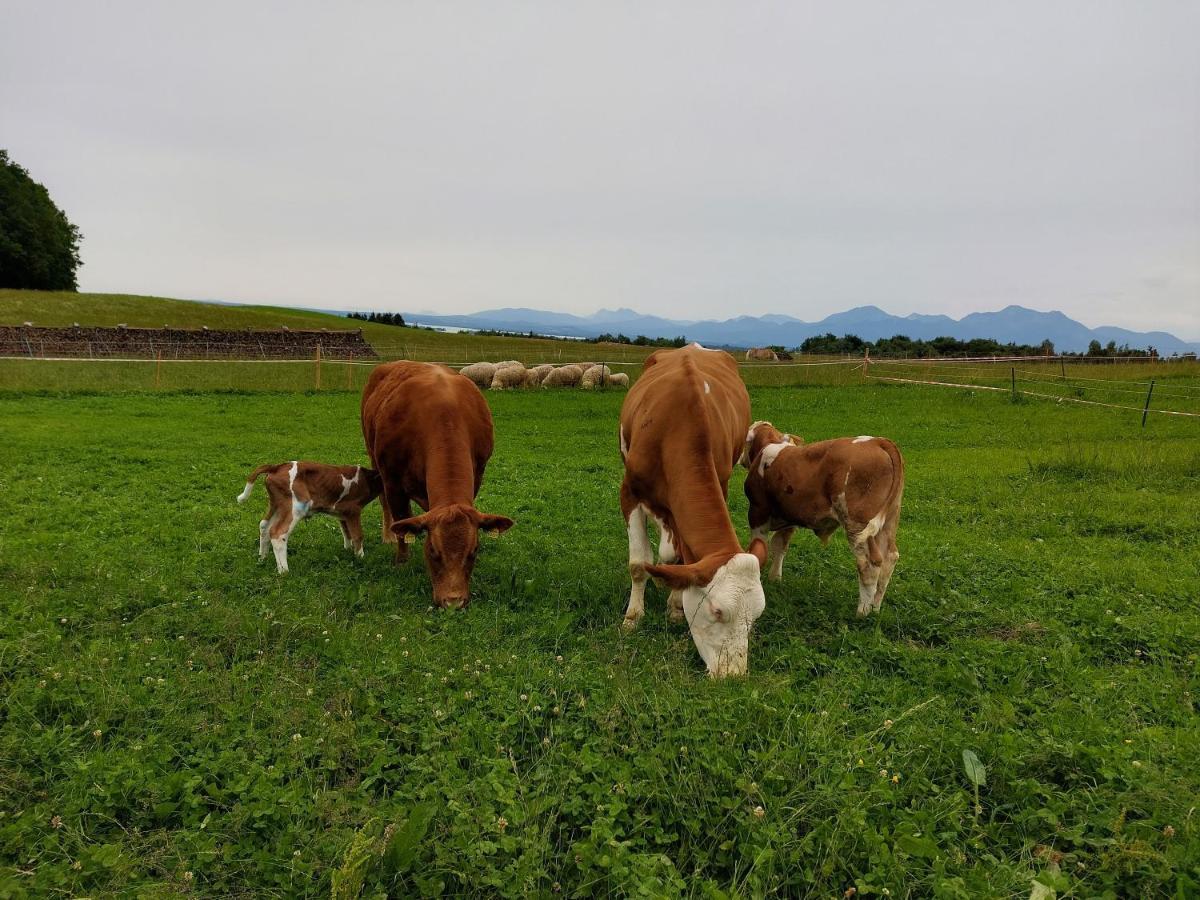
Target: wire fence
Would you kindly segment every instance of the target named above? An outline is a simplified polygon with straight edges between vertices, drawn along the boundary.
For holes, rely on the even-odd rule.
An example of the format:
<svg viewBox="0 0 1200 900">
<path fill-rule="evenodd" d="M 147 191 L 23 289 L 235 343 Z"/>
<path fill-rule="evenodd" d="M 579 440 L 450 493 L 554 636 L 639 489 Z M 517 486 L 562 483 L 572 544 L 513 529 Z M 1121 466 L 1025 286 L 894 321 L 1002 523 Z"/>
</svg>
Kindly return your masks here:
<svg viewBox="0 0 1200 900">
<path fill-rule="evenodd" d="M 1143 364 L 1143 369 L 1131 371 L 1131 375 L 1141 374 L 1146 364 L 1158 367 L 1148 379 L 1133 377 L 1125 379 L 1102 378 L 1066 371 L 1066 361 L 1058 360 L 1060 371 L 1056 372 L 1047 366 L 1035 369 L 1001 363 L 968 365 L 935 361 L 864 360 L 862 368 L 864 381 L 930 386 L 1008 393 L 1014 400 L 1025 397 L 1140 413 L 1143 426 L 1150 414 L 1200 419 L 1200 366 L 1195 361 Z"/>
<path fill-rule="evenodd" d="M 804 387 L 891 383 L 1010 393 L 1014 396 L 1140 412 L 1200 419 L 1200 362 L 1125 357 L 1104 373 L 1125 378 L 1101 377 L 1096 363 L 1069 357 L 983 357 L 920 359 L 877 359 L 865 357 L 811 357 L 779 361 L 738 361 L 743 378 L 749 386 Z M 75 392 L 197 390 L 361 391 L 373 367 L 393 359 L 415 357 L 457 368 L 479 361 L 479 355 L 413 353 L 414 347 L 403 343 L 374 345 L 375 358 L 328 358 L 319 344 L 310 358 L 198 358 L 194 341 L 177 347 L 158 347 L 153 356 L 38 356 L 0 357 L 0 390 Z M 546 363 L 557 366 L 582 361 L 602 364 L 635 380 L 651 348 L 617 347 L 563 341 L 563 348 L 540 348 L 538 357 L 521 360 L 528 368 Z"/>
</svg>

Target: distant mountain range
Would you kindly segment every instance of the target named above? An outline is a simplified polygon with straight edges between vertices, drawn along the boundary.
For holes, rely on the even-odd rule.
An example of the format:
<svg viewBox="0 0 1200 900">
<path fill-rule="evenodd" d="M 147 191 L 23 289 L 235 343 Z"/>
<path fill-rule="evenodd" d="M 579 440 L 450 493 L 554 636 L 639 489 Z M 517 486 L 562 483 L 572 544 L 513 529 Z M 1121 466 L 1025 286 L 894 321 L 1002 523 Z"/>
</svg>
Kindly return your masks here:
<svg viewBox="0 0 1200 900">
<path fill-rule="evenodd" d="M 628 308 L 604 309 L 587 316 L 520 308 L 501 308 L 464 315 L 403 314 L 408 323 L 474 329 L 537 333 L 590 339 L 604 333 L 667 338 L 680 336 L 714 346 L 745 347 L 768 345 L 797 346 L 809 337 L 831 332 L 838 336 L 851 333 L 870 341 L 902 334 L 917 340 L 946 336 L 964 340 L 987 337 L 1003 343 L 1038 344 L 1048 338 L 1060 352 L 1084 352 L 1092 340 L 1143 349 L 1153 346 L 1163 355 L 1200 351 L 1200 343 L 1192 343 L 1165 332 L 1138 332 L 1111 326 L 1090 328 L 1058 311 L 1042 312 L 1014 305 L 995 312 L 973 313 L 957 320 L 945 315 L 894 316 L 875 306 L 860 306 L 811 323 L 786 315 L 741 316 L 723 321 L 707 320 L 696 321 L 676 320 L 640 314 Z"/>
</svg>

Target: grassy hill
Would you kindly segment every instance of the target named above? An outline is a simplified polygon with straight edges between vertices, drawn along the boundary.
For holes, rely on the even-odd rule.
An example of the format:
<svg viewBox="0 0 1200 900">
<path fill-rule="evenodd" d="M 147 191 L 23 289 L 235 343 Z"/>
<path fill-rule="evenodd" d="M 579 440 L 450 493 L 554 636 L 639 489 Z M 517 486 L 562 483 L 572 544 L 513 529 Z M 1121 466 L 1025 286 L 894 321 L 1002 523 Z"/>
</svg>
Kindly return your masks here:
<svg viewBox="0 0 1200 900">
<path fill-rule="evenodd" d="M 382 356 L 457 363 L 514 358 L 529 364 L 577 360 L 593 360 L 639 362 L 651 351 L 647 348 L 531 338 L 454 334 L 360 322 L 332 314 L 270 306 L 230 305 L 136 295 L 54 292 L 0 289 L 0 324 L 18 324 L 28 321 L 44 326 L 82 325 L 111 326 L 123 323 L 133 327 L 219 328 L 234 329 L 273 329 L 285 326 L 294 329 L 353 329 L 361 326 L 365 336 Z"/>
</svg>

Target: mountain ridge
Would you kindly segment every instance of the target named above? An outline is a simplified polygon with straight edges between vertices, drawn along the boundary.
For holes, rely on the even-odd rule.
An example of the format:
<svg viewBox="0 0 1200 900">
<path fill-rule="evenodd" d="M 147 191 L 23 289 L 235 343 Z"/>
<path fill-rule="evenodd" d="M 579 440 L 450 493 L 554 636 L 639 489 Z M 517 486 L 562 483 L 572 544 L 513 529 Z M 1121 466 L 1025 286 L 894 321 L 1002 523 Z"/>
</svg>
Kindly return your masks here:
<svg viewBox="0 0 1200 900">
<path fill-rule="evenodd" d="M 958 319 L 942 314 L 893 315 L 870 303 L 835 313 L 813 323 L 780 312 L 760 316 L 740 315 L 724 320 L 679 320 L 642 314 L 628 308 L 602 309 L 588 316 L 518 307 L 497 308 L 464 315 L 432 315 L 404 312 L 405 320 L 412 324 L 537 333 L 592 339 L 604 333 L 661 338 L 684 337 L 707 344 L 737 347 L 769 345 L 799 346 L 806 338 L 831 332 L 836 335 L 853 334 L 870 341 L 902 334 L 917 340 L 947 336 L 959 339 L 990 338 L 1004 343 L 1037 344 L 1048 339 L 1062 352 L 1084 352 L 1092 339 L 1106 345 L 1109 341 L 1144 350 L 1152 346 L 1162 355 L 1196 352 L 1200 345 L 1161 330 L 1141 332 L 1114 326 L 1088 327 L 1058 310 L 1040 311 L 1012 303 L 1001 310 L 969 313 Z"/>
</svg>

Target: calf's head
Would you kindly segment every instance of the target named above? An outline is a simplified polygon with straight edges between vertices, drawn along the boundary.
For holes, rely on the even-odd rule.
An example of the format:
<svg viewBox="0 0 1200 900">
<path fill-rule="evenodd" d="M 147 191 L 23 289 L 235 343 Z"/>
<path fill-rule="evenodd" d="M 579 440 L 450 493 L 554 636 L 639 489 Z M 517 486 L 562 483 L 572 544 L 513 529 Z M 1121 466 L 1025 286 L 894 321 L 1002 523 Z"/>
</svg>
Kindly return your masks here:
<svg viewBox="0 0 1200 900">
<path fill-rule="evenodd" d="M 692 564 L 646 566 L 647 573 L 673 589 L 681 591 L 684 613 L 695 644 L 712 677 L 745 675 L 748 671 L 748 643 L 753 624 L 765 609 L 765 598 L 760 579 L 760 569 L 766 558 L 766 545 L 760 540 L 755 540 L 747 553 L 709 555 Z"/>
<path fill-rule="evenodd" d="M 738 461 L 742 466 L 749 468 L 760 452 L 766 447 L 773 444 L 786 443 L 793 444 L 802 443 L 799 439 L 791 435 L 782 433 L 768 421 L 760 420 L 752 424 L 747 434 L 742 454 Z"/>
<path fill-rule="evenodd" d="M 482 513 L 469 504 L 454 504 L 433 510 L 423 515 L 393 522 L 392 531 L 408 544 L 414 542 L 419 534 L 425 533 L 424 553 L 433 588 L 434 603 L 440 607 L 456 609 L 465 607 L 469 601 L 469 584 L 478 549 L 478 532 L 482 530 L 495 534 L 503 533 L 515 523 L 510 518 Z"/>
</svg>

